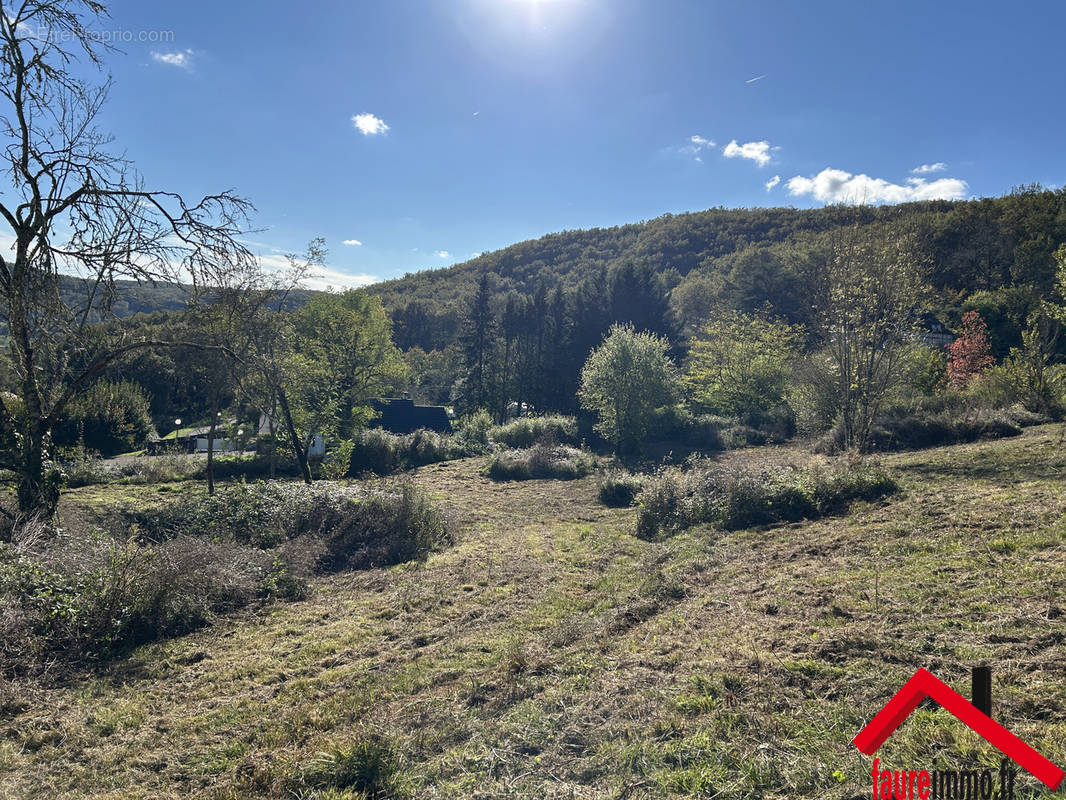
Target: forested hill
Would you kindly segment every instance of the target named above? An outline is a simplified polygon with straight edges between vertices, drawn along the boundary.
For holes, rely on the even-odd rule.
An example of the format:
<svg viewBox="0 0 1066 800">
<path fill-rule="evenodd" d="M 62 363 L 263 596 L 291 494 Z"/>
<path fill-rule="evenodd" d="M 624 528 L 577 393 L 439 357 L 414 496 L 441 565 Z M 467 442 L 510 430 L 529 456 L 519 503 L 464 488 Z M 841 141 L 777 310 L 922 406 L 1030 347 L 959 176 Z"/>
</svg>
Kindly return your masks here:
<svg viewBox="0 0 1066 800">
<path fill-rule="evenodd" d="M 184 309 L 189 299 L 189 288 L 180 284 L 166 283 L 145 283 L 129 280 L 117 280 L 115 284 L 115 298 L 112 307 L 113 313 L 120 318 L 140 313 L 149 313 L 157 311 L 172 311 Z M 73 307 L 77 308 L 84 304 L 86 293 L 85 282 L 77 277 L 64 275 L 60 277 L 60 288 L 65 300 Z"/>
<path fill-rule="evenodd" d="M 1051 191 L 1025 186 L 1003 197 L 957 202 L 936 201 L 879 207 L 832 207 L 808 210 L 789 208 L 716 209 L 676 215 L 670 214 L 643 222 L 602 229 L 564 231 L 516 244 L 451 267 L 415 273 L 373 286 L 371 291 L 381 296 L 395 323 L 397 342 L 404 348 L 441 349 L 455 342 L 481 275 L 490 274 L 495 306 L 502 308 L 510 291 L 529 297 L 559 286 L 573 297 L 582 285 L 609 289 L 613 274 L 620 271 L 653 275 L 669 297 L 675 319 L 680 325 L 699 317 L 711 303 L 724 300 L 738 306 L 760 305 L 767 301 L 789 316 L 787 293 L 796 288 L 781 261 L 790 248 L 797 248 L 836 228 L 904 220 L 912 224 L 932 265 L 935 287 L 954 290 L 959 296 L 1021 284 L 1042 288 L 1050 286 L 1054 270 L 1053 251 L 1066 240 L 1066 190 Z"/>
<path fill-rule="evenodd" d="M 185 309 L 193 295 L 192 287 L 183 284 L 162 282 L 151 283 L 128 280 L 115 280 L 114 299 L 110 311 L 118 318 L 129 317 L 139 313 L 151 313 L 161 311 L 178 311 Z M 88 292 L 93 288 L 76 276 L 60 275 L 60 288 L 65 301 L 73 308 L 83 307 Z M 287 307 L 300 307 L 314 294 L 314 290 L 299 290 L 292 293 Z"/>
</svg>

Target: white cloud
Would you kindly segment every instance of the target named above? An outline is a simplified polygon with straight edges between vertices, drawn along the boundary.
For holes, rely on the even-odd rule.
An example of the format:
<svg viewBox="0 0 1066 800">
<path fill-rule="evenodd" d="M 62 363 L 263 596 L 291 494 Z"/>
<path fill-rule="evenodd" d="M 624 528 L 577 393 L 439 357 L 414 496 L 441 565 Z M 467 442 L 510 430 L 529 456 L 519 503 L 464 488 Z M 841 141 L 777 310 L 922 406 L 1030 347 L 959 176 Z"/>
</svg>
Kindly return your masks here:
<svg viewBox="0 0 1066 800">
<path fill-rule="evenodd" d="M 313 266 L 309 269 L 303 284 L 304 288 L 315 290 L 356 288 L 365 286 L 381 281 L 380 277 L 363 273 L 354 274 L 340 271 L 321 266 Z M 285 256 L 279 255 L 260 255 L 258 260 L 265 271 L 283 271 L 289 269 L 290 265 L 289 259 Z"/>
<path fill-rule="evenodd" d="M 787 181 L 788 191 L 794 196 L 808 195 L 824 203 L 866 204 L 893 203 L 939 199 L 961 199 L 967 194 L 968 186 L 965 181 L 953 178 L 942 178 L 931 181 L 917 177 L 908 178 L 903 186 L 863 174 L 854 175 L 843 170 L 827 168 L 812 177 L 795 176 Z"/>
<path fill-rule="evenodd" d="M 329 269 L 322 267 L 314 267 L 310 270 L 305 284 L 307 288 L 316 290 L 357 288 L 364 287 L 381 281 L 380 277 L 364 273 L 353 274 Z"/>
<path fill-rule="evenodd" d="M 471 254 L 471 258 L 476 258 L 481 256 L 483 254 L 479 251 Z"/>
<path fill-rule="evenodd" d="M 437 256 L 442 259 L 447 259 L 451 257 L 451 253 L 445 250 L 440 250 L 436 252 Z"/>
<path fill-rule="evenodd" d="M 153 60 L 159 63 L 184 69 L 190 69 L 192 65 L 192 60 L 194 53 L 190 48 L 185 50 L 176 52 L 163 52 L 151 51 L 151 56 Z"/>
<path fill-rule="evenodd" d="M 768 192 L 778 185 L 781 179 L 779 175 L 775 175 L 769 180 L 765 183 L 765 187 Z"/>
<path fill-rule="evenodd" d="M 750 142 L 739 145 L 735 139 L 723 148 L 723 156 L 730 158 L 739 157 L 755 161 L 760 168 L 771 162 L 769 141 Z"/>
<path fill-rule="evenodd" d="M 676 152 L 682 155 L 691 156 L 698 162 L 703 162 L 700 154 L 703 150 L 716 147 L 716 142 L 699 135 L 693 135 L 689 137 L 689 143 L 678 148 Z"/>
<path fill-rule="evenodd" d="M 937 162 L 930 164 L 923 164 L 910 170 L 912 174 L 928 174 L 943 171 L 947 169 L 947 165 L 943 162 Z"/>
<path fill-rule="evenodd" d="M 361 246 L 362 242 L 358 240 L 354 239 L 343 240 L 342 244 L 348 246 Z"/>
<path fill-rule="evenodd" d="M 389 126 L 381 119 L 370 113 L 361 113 L 352 116 L 351 120 L 354 126 L 365 136 L 383 134 L 389 130 Z"/>
</svg>

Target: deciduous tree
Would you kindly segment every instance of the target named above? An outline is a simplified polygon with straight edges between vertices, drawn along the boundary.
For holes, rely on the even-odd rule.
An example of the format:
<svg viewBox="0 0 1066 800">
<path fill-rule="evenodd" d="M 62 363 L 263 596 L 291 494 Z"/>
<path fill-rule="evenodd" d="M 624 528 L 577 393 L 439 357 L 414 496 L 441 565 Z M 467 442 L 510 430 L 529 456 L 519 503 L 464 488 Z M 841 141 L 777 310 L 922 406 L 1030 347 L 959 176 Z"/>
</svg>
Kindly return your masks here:
<svg viewBox="0 0 1066 800">
<path fill-rule="evenodd" d="M 808 261 L 809 271 L 806 277 L 812 301 L 811 324 L 827 358 L 811 362 L 823 366 L 819 379 L 835 398 L 845 447 L 850 450 L 865 450 L 874 421 L 888 393 L 904 380 L 903 353 L 918 328 L 918 313 L 925 285 L 925 264 L 918 250 L 914 233 L 896 226 L 870 226 L 843 229 L 832 237 L 823 251 Z"/>
<path fill-rule="evenodd" d="M 963 315 L 959 332 L 956 338 L 949 347 L 949 357 L 946 374 L 949 384 L 956 389 L 964 388 L 970 381 L 988 367 L 995 363 L 987 333 L 987 325 L 977 311 L 969 311 Z"/>
<path fill-rule="evenodd" d="M 742 416 L 772 409 L 783 402 L 791 367 L 802 342 L 802 329 L 774 319 L 765 313 L 751 314 L 729 310 L 715 315 L 701 327 L 689 353 L 689 364 L 684 379 L 691 400 L 705 410 L 720 414 Z"/>
<path fill-rule="evenodd" d="M 679 379 L 676 368 L 667 354 L 671 344 L 666 339 L 650 332 L 636 332 L 631 325 L 614 324 L 603 343 L 591 353 L 582 370 L 580 396 L 582 406 L 596 413 L 600 419 L 595 428 L 614 444 L 621 454 L 633 453 L 647 436 L 656 411 L 673 404 Z"/>
<path fill-rule="evenodd" d="M 102 46 L 91 34 L 94 22 L 105 14 L 104 6 L 94 0 L 38 0 L 4 5 L 0 18 L 0 119 L 7 184 L 0 195 L 0 220 L 14 244 L 0 256 L 0 314 L 7 325 L 18 401 L 15 412 L 0 403 L 0 465 L 14 475 L 18 510 L 23 514 L 55 510 L 62 478 L 53 461 L 51 434 L 65 407 L 102 371 L 125 354 L 163 343 L 120 338 L 87 344 L 86 329 L 109 312 L 117 279 L 183 281 L 201 287 L 218 283 L 218 276 L 251 261 L 252 256 L 239 241 L 250 205 L 229 191 L 211 195 L 191 204 L 172 192 L 149 189 L 124 158 L 110 151 L 111 138 L 96 127 L 96 120 L 107 95 L 107 83 L 94 87 L 77 76 L 75 62 L 100 63 Z M 61 275 L 78 275 L 78 293 L 61 292 Z"/>
</svg>

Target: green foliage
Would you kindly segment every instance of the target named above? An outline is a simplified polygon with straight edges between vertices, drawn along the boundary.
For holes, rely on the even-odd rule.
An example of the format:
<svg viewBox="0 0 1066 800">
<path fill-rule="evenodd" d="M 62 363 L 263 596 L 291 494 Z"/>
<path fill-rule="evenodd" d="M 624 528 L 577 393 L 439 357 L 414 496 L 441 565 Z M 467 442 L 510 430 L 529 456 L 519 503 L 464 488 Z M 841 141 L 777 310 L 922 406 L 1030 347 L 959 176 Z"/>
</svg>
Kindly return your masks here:
<svg viewBox="0 0 1066 800">
<path fill-rule="evenodd" d="M 846 447 L 861 452 L 867 447 L 871 428 L 882 404 L 904 380 L 903 355 L 916 327 L 916 315 L 925 294 L 926 257 L 921 251 L 915 232 L 894 225 L 863 229 L 855 227 L 829 239 L 823 252 L 814 251 L 805 271 L 812 299 L 811 329 L 822 350 L 820 359 L 808 361 L 808 373 L 835 402 Z"/>
<path fill-rule="evenodd" d="M 1046 303 L 1031 315 L 1027 329 L 1022 332 L 1022 347 L 1012 348 L 1000 371 L 995 377 L 1029 410 L 1058 417 L 1066 410 L 1066 366 L 1054 363 L 1057 345 L 1063 323 L 1066 319 L 1066 307 Z M 1064 267 L 1061 288 L 1066 292 L 1066 267 Z"/>
<path fill-rule="evenodd" d="M 497 444 L 513 448 L 528 448 L 539 441 L 544 440 L 562 444 L 577 445 L 581 441 L 578 435 L 576 418 L 567 416 L 555 415 L 540 417 L 521 417 L 505 424 L 492 427 L 488 432 L 489 439 Z"/>
<path fill-rule="evenodd" d="M 962 314 L 975 310 L 987 324 L 987 331 L 992 353 L 998 359 L 1004 358 L 1011 348 L 1021 345 L 1021 332 L 1026 328 L 1028 319 L 1036 304 L 1032 290 L 1025 287 L 1002 287 L 995 290 L 974 292 L 967 297 L 960 307 Z"/>
<path fill-rule="evenodd" d="M 468 445 L 461 436 L 442 434 L 424 428 L 405 435 L 392 434 L 381 429 L 369 429 L 358 433 L 351 441 L 347 475 L 354 476 L 369 473 L 384 475 L 433 463 L 460 458 L 482 452 L 482 447 Z"/>
<path fill-rule="evenodd" d="M 651 539 L 673 534 L 697 524 L 712 523 L 728 530 L 805 519 L 814 519 L 844 510 L 852 501 L 877 499 L 897 491 L 897 485 L 888 473 L 879 467 L 867 464 L 814 465 L 806 468 L 758 469 L 733 469 L 705 466 L 698 463 L 686 471 L 674 468 L 662 470 L 647 480 L 641 493 L 636 533 L 640 538 Z"/>
<path fill-rule="evenodd" d="M 541 443 L 525 450 L 506 450 L 495 453 L 491 458 L 486 468 L 486 474 L 494 480 L 501 481 L 539 479 L 553 479 L 570 480 L 582 477 L 591 473 L 595 466 L 595 460 L 591 454 L 571 447 Z"/>
<path fill-rule="evenodd" d="M 322 465 L 322 475 L 329 480 L 339 480 L 347 476 L 350 470 L 352 455 L 356 444 L 351 440 L 343 440 L 336 445 L 327 455 Z"/>
<path fill-rule="evenodd" d="M 467 447 L 484 449 L 489 446 L 489 433 L 494 424 L 491 414 L 486 409 L 480 409 L 460 419 L 455 426 L 457 436 Z"/>
<path fill-rule="evenodd" d="M 904 376 L 903 385 L 905 391 L 923 396 L 931 396 L 943 385 L 947 363 L 947 354 L 939 348 L 918 344 L 910 344 L 904 350 L 901 357 L 901 370 Z"/>
<path fill-rule="evenodd" d="M 188 499 L 135 517 L 144 531 L 159 541 L 180 535 L 218 539 L 269 551 L 304 536 L 322 541 L 324 550 L 312 565 L 319 570 L 353 569 L 394 563 L 415 558 L 451 540 L 450 526 L 436 506 L 410 485 L 354 488 L 345 494 L 337 493 L 336 487 L 273 482 L 231 485 L 213 495 Z"/>
<path fill-rule="evenodd" d="M 620 452 L 633 452 L 650 432 L 655 412 L 674 403 L 678 381 L 676 369 L 667 354 L 669 344 L 666 339 L 651 333 L 638 333 L 629 325 L 613 325 L 602 345 L 591 353 L 582 371 L 580 396 L 583 407 L 596 413 L 599 418 L 596 429 L 615 445 Z"/>
<path fill-rule="evenodd" d="M 871 430 L 868 450 L 882 452 L 917 449 L 1014 436 L 1021 434 L 1023 426 L 1047 422 L 1047 417 L 1029 412 L 1022 408 L 998 408 L 979 405 L 968 407 L 960 403 L 950 405 L 939 410 L 925 409 L 894 409 L 892 413 L 878 418 Z M 838 425 L 815 444 L 815 451 L 825 453 L 838 453 L 844 451 L 844 436 Z"/>
<path fill-rule="evenodd" d="M 801 346 L 803 336 L 800 328 L 774 319 L 765 314 L 748 314 L 738 311 L 724 311 L 703 324 L 691 346 L 688 368 L 684 376 L 684 385 L 688 388 L 690 401 L 711 413 L 742 417 L 767 411 L 783 403 L 791 366 Z"/>
<path fill-rule="evenodd" d="M 338 294 L 318 294 L 294 314 L 293 321 L 295 340 L 294 354 L 289 359 L 286 386 L 299 429 L 307 436 L 314 433 L 328 435 L 335 430 L 345 438 L 370 421 L 373 412 L 368 401 L 386 394 L 401 384 L 407 375 L 407 364 L 391 339 L 391 324 L 378 297 L 354 289 Z"/>
<path fill-rule="evenodd" d="M 642 477 L 628 472 L 615 470 L 606 472 L 601 476 L 598 494 L 600 501 L 605 505 L 611 507 L 627 507 L 632 505 L 641 491 L 643 484 Z"/>
<path fill-rule="evenodd" d="M 96 381 L 86 392 L 79 394 L 65 409 L 54 431 L 53 440 L 57 446 L 75 447 L 83 442 L 86 449 L 94 450 L 107 457 L 141 449 L 155 432 L 150 413 L 148 399 L 138 385 L 130 381 Z"/>
</svg>

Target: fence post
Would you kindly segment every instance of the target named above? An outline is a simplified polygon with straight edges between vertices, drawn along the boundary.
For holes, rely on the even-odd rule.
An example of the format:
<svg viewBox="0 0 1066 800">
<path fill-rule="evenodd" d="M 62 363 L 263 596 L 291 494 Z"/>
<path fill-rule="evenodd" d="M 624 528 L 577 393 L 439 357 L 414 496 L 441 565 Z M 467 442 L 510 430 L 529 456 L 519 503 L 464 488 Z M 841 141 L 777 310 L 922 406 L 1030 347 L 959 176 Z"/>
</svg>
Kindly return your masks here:
<svg viewBox="0 0 1066 800">
<path fill-rule="evenodd" d="M 977 666 L 972 668 L 971 698 L 974 706 L 988 717 L 992 717 L 991 698 L 991 668 L 987 666 Z"/>
</svg>

